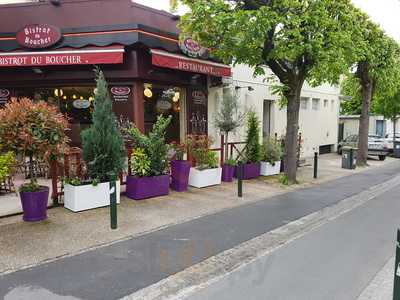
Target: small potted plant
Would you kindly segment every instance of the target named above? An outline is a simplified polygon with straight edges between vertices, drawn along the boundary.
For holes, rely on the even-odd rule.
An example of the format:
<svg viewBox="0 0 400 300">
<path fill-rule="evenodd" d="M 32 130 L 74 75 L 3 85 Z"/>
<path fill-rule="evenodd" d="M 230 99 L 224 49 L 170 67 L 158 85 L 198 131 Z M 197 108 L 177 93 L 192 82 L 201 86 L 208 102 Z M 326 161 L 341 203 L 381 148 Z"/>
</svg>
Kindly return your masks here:
<svg viewBox="0 0 400 300">
<path fill-rule="evenodd" d="M 246 146 L 244 156 L 242 163 L 243 171 L 242 175 L 245 180 L 256 178 L 260 175 L 261 163 L 260 165 L 261 153 L 261 145 L 259 141 L 260 129 L 260 123 L 258 117 L 254 111 L 249 111 L 247 117 L 247 123 Z"/>
<path fill-rule="evenodd" d="M 261 175 L 264 176 L 276 175 L 280 173 L 281 165 L 281 161 L 283 154 L 282 147 L 279 141 L 275 139 L 271 138 L 267 138 L 263 143 L 262 152 L 261 171 Z"/>
<path fill-rule="evenodd" d="M 184 155 L 186 151 L 186 145 L 182 143 L 181 144 L 175 143 L 171 143 L 170 146 L 173 153 L 173 158 L 170 163 L 171 167 L 171 188 L 176 191 L 181 192 L 188 190 L 188 182 L 191 165 L 190 161 L 184 160 Z"/>
<path fill-rule="evenodd" d="M 132 140 L 133 148 L 130 165 L 132 176 L 127 176 L 126 191 L 126 196 L 135 200 L 140 200 L 169 194 L 169 187 L 170 179 L 167 172 L 168 166 L 168 161 L 167 157 L 168 151 L 168 146 L 165 142 L 165 136 L 166 130 L 171 121 L 171 116 L 167 118 L 160 115 L 153 127 L 151 132 L 147 135 L 141 133 L 135 125 L 129 130 Z"/>
<path fill-rule="evenodd" d="M 38 185 L 37 176 L 35 167 L 38 160 L 43 160 L 48 162 L 57 158 L 65 148 L 68 141 L 66 134 L 68 127 L 68 121 L 56 108 L 43 101 L 35 102 L 29 99 L 25 98 L 23 99 L 12 99 L 4 108 L 0 110 L 0 143 L 5 150 L 19 154 L 22 159 L 29 158 L 29 176 L 30 182 L 22 185 L 19 189 L 21 201 L 23 209 L 23 220 L 28 221 L 39 221 L 47 219 L 47 209 L 49 194 L 49 187 Z"/>
<path fill-rule="evenodd" d="M 200 188 L 220 184 L 221 182 L 222 168 L 219 167 L 217 153 L 209 149 L 212 143 L 212 139 L 205 135 L 200 135 L 196 136 L 192 135 L 188 137 L 187 141 L 189 148 L 189 150 L 195 160 L 196 166 L 190 169 L 189 180 L 189 185 L 195 187 Z"/>
<path fill-rule="evenodd" d="M 87 179 L 83 180 L 80 178 L 67 179 L 64 189 L 64 207 L 72 211 L 77 212 L 110 205 L 110 191 L 111 181 L 115 181 L 117 202 L 120 203 L 120 183 L 117 179 L 117 175 L 124 170 L 125 164 L 126 152 L 123 139 L 117 125 L 117 121 L 112 109 L 112 104 L 109 93 L 106 80 L 102 71 L 98 67 L 95 71 L 97 84 L 94 103 L 94 109 L 92 119 L 92 125 L 81 133 L 83 150 L 83 158 L 87 167 Z"/>
<path fill-rule="evenodd" d="M 232 182 L 233 180 L 235 169 L 235 168 L 237 164 L 235 159 L 231 158 L 225 160 L 222 170 L 222 181 L 225 182 Z"/>
</svg>

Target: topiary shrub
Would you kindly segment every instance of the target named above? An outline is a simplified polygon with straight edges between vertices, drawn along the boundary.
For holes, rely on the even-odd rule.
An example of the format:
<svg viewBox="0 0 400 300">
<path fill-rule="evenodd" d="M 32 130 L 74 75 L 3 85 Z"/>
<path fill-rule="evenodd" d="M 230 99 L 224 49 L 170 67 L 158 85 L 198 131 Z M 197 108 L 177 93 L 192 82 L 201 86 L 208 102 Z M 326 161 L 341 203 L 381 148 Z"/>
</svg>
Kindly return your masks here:
<svg viewBox="0 0 400 300">
<path fill-rule="evenodd" d="M 255 163 L 260 161 L 261 157 L 261 146 L 259 141 L 260 133 L 260 122 L 257 115 L 254 111 L 249 111 L 247 117 L 247 127 L 246 140 L 245 159 L 245 163 Z"/>
<path fill-rule="evenodd" d="M 102 182 L 112 181 L 118 174 L 124 170 L 125 164 L 126 152 L 123 139 L 117 125 L 117 121 L 112 109 L 112 102 L 111 102 L 106 81 L 103 73 L 98 67 L 95 70 L 97 84 L 94 103 L 94 109 L 92 119 L 92 125 L 81 133 L 82 139 L 83 157 L 87 165 L 88 176 L 93 180 L 98 180 Z"/>
</svg>

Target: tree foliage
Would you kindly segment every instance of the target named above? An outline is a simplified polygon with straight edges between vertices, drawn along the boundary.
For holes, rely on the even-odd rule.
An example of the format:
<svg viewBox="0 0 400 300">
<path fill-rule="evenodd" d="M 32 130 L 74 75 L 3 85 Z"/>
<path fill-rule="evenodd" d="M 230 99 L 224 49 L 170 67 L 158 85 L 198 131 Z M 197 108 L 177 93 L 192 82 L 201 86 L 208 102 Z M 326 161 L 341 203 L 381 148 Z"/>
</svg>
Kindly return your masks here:
<svg viewBox="0 0 400 300">
<path fill-rule="evenodd" d="M 99 180 L 103 182 L 109 181 L 113 179 L 124 169 L 125 165 L 126 151 L 123 139 L 117 125 L 117 121 L 112 109 L 112 104 L 110 97 L 106 80 L 102 71 L 98 67 L 95 70 L 97 84 L 96 89 L 93 115 L 92 118 L 93 124 L 81 133 L 82 139 L 83 157 L 87 165 L 88 173 L 89 177 L 93 180 Z"/>
<path fill-rule="evenodd" d="M 317 85 L 323 82 L 336 83 L 342 73 L 347 71 L 352 54 L 350 47 L 352 37 L 351 30 L 354 25 L 352 16 L 353 8 L 348 0 L 301 1 L 297 0 L 241 0 L 235 1 L 213 0 L 182 0 L 181 3 L 186 4 L 191 10 L 181 18 L 180 26 L 184 34 L 190 35 L 206 46 L 212 49 L 212 53 L 227 63 L 245 64 L 254 68 L 256 75 L 267 75 L 264 67 L 269 67 L 279 80 L 280 84 L 279 88 L 287 103 L 287 111 L 286 160 L 285 169 L 290 183 L 294 183 L 296 179 L 297 160 L 296 155 L 298 128 L 298 120 L 301 88 L 306 80 L 312 85 Z"/>
</svg>

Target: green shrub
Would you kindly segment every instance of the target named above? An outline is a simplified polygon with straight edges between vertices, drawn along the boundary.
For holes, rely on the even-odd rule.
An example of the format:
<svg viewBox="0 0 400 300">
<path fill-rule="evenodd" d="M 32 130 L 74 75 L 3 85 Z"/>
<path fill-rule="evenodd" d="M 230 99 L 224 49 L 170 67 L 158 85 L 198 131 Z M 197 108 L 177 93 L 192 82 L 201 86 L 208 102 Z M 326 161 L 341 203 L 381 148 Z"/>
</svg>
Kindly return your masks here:
<svg viewBox="0 0 400 300">
<path fill-rule="evenodd" d="M 283 153 L 282 147 L 280 141 L 277 140 L 272 138 L 266 138 L 263 144 L 262 151 L 262 155 L 261 160 L 264 161 L 271 163 L 269 164 L 274 164 L 282 159 Z"/>
<path fill-rule="evenodd" d="M 249 111 L 247 117 L 247 127 L 246 142 L 246 146 L 245 157 L 246 163 L 255 163 L 260 161 L 261 157 L 261 146 L 259 141 L 260 131 L 260 122 L 257 115 L 254 111 Z"/>
<path fill-rule="evenodd" d="M 97 84 L 95 98 L 93 116 L 93 121 L 92 125 L 81 133 L 83 150 L 83 157 L 87 165 L 88 175 L 92 180 L 96 179 L 102 182 L 113 180 L 125 167 L 126 149 L 120 131 L 118 130 L 116 118 L 112 110 L 112 102 L 111 102 L 106 81 L 103 73 L 98 67 L 95 71 Z"/>
<path fill-rule="evenodd" d="M 217 154 L 215 151 L 209 151 L 207 154 L 207 164 L 208 168 L 218 168 L 219 162 Z"/>
<path fill-rule="evenodd" d="M 228 158 L 230 159 L 225 160 L 224 164 L 230 166 L 236 166 L 237 164 L 236 160 L 232 158 Z"/>
<path fill-rule="evenodd" d="M 7 152 L 7 153 L 0 155 L 0 182 L 4 182 L 7 178 L 13 174 L 15 168 L 16 162 L 16 158 L 14 153 L 12 152 Z"/>
<path fill-rule="evenodd" d="M 131 168 L 132 174 L 136 176 L 143 177 L 150 176 L 151 174 L 151 163 L 150 159 L 145 152 L 144 149 L 138 148 L 137 148 L 133 150 L 131 157 Z"/>
<path fill-rule="evenodd" d="M 132 139 L 134 147 L 141 149 L 146 156 L 148 157 L 150 165 L 150 169 L 147 173 L 147 175 L 141 175 L 144 176 L 156 176 L 165 174 L 168 167 L 168 162 L 167 158 L 168 150 L 169 146 L 165 142 L 165 136 L 166 130 L 170 123 L 172 118 L 171 116 L 167 117 L 160 115 L 157 119 L 156 123 L 154 124 L 151 132 L 147 135 L 141 133 L 137 127 L 133 126 L 129 131 L 129 133 Z"/>
</svg>

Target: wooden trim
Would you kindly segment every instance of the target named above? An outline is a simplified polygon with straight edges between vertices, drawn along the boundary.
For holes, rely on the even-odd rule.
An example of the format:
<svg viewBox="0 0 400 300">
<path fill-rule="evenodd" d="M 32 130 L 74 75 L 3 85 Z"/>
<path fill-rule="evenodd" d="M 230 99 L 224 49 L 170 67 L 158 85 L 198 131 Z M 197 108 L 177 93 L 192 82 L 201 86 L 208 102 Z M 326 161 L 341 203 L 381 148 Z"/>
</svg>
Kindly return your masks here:
<svg viewBox="0 0 400 300">
<path fill-rule="evenodd" d="M 144 118 L 144 96 L 143 94 L 144 90 L 143 83 L 139 81 L 137 81 L 133 83 L 133 116 L 134 116 L 133 120 L 139 130 L 144 133 L 145 129 Z"/>
</svg>

